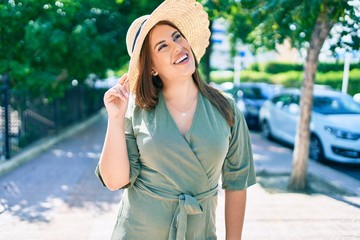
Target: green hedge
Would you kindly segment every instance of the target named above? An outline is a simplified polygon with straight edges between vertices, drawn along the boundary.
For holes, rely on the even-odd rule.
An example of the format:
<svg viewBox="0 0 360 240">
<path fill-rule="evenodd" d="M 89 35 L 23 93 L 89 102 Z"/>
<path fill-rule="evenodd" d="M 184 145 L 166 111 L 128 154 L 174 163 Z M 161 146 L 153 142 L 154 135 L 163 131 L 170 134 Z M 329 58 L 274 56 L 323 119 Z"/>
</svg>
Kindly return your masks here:
<svg viewBox="0 0 360 240">
<path fill-rule="evenodd" d="M 302 71 L 303 67 L 303 65 L 301 64 L 289 63 L 271 62 L 267 62 L 269 63 L 255 64 L 253 65 L 258 65 L 257 67 L 255 66 L 251 66 L 251 69 L 258 69 L 258 71 L 267 73 L 274 74 L 291 71 Z"/>
<path fill-rule="evenodd" d="M 272 82 L 271 78 L 271 74 L 266 73 L 247 70 L 245 70 L 241 72 L 240 81 L 243 82 L 265 82 L 270 83 Z M 211 81 L 216 83 L 219 84 L 226 82 L 233 82 L 233 71 L 212 71 L 210 74 Z"/>
<path fill-rule="evenodd" d="M 252 64 L 250 67 L 251 70 L 260 72 L 264 72 L 272 74 L 276 74 L 291 71 L 303 71 L 303 64 L 290 63 L 274 62 L 266 62 L 268 63 L 257 64 L 259 63 Z M 324 72 L 335 71 L 343 71 L 344 67 L 344 64 L 340 62 L 341 63 L 320 63 L 318 66 L 318 72 Z M 356 69 L 360 69 L 360 63 L 354 63 L 350 64 L 350 70 Z"/>
<path fill-rule="evenodd" d="M 273 83 L 280 84 L 286 87 L 300 87 L 301 85 L 302 78 L 303 72 L 301 71 L 289 71 L 287 72 L 275 74 L 270 75 L 271 77 L 271 82 Z"/>
<path fill-rule="evenodd" d="M 335 89 L 340 90 L 341 90 L 342 86 L 343 72 L 326 72 L 328 73 L 317 74 L 316 79 L 316 83 L 321 84 L 328 85 Z M 360 93 L 360 69 L 354 69 L 349 72 L 348 92 L 351 96 L 357 93 Z"/>
<path fill-rule="evenodd" d="M 303 75 L 303 71 L 290 71 L 282 73 L 275 74 L 271 74 L 267 73 L 248 70 L 241 71 L 241 82 L 265 82 L 269 83 L 280 84 L 286 87 L 300 87 L 302 83 Z M 341 90 L 342 86 L 343 71 L 331 71 L 326 73 L 318 72 L 316 76 L 316 84 L 321 84 L 330 86 L 335 89 Z M 360 92 L 360 69 L 354 69 L 349 72 L 348 94 L 353 95 Z M 210 76 L 212 81 L 218 84 L 226 82 L 233 82 L 233 71 L 212 71 Z"/>
</svg>

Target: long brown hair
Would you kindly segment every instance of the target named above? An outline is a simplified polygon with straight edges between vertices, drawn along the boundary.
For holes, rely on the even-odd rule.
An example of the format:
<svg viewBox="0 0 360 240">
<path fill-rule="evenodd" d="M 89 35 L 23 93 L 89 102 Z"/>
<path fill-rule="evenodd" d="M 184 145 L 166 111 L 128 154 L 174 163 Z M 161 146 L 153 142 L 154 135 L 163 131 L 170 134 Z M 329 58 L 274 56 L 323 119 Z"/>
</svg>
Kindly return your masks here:
<svg viewBox="0 0 360 240">
<path fill-rule="evenodd" d="M 145 38 L 140 54 L 139 67 L 140 71 L 139 78 L 136 83 L 135 90 L 136 97 L 135 100 L 136 105 L 143 109 L 149 110 L 155 107 L 158 102 L 158 95 L 161 90 L 163 86 L 161 79 L 157 76 L 153 76 L 151 72 L 152 61 L 151 59 L 150 48 L 149 33 Z M 220 91 L 210 86 L 203 81 L 198 70 L 198 64 L 195 60 L 195 71 L 192 75 L 193 80 L 202 94 L 219 110 L 222 115 L 226 120 L 230 126 L 233 126 L 233 114 L 234 110 L 229 102 L 223 95 Z M 172 23 L 167 21 L 161 21 L 155 25 L 168 25 L 176 29 L 180 32 L 176 26 Z"/>
</svg>

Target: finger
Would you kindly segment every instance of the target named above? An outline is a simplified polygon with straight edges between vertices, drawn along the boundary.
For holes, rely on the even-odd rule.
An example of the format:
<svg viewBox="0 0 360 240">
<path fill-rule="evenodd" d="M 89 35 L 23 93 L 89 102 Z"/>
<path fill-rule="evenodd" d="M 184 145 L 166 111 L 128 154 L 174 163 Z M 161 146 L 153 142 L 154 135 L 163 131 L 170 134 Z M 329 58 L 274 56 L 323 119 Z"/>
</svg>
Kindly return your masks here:
<svg viewBox="0 0 360 240">
<path fill-rule="evenodd" d="M 108 90 L 105 95 L 110 97 L 111 96 L 117 96 L 119 92 L 119 90 L 115 88 L 112 88 Z"/>
<path fill-rule="evenodd" d="M 127 73 L 125 73 L 119 80 L 116 86 L 116 87 L 121 90 L 123 94 L 126 99 L 129 97 L 130 87 L 129 82 L 127 77 Z"/>
<path fill-rule="evenodd" d="M 125 82 L 124 81 L 124 86 L 127 92 L 129 93 L 130 91 L 130 82 L 128 78 L 127 78 Z"/>
<path fill-rule="evenodd" d="M 118 83 L 119 85 L 123 85 L 127 78 L 127 73 L 125 73 L 125 75 L 124 73 L 120 79 L 119 79 Z"/>
<path fill-rule="evenodd" d="M 116 99 L 117 98 L 119 98 L 118 93 L 116 90 L 110 90 L 105 94 L 104 99 L 110 102 Z"/>
<path fill-rule="evenodd" d="M 113 102 L 117 99 L 120 99 L 116 96 L 112 95 L 105 95 L 103 99 L 103 100 L 105 104 L 105 105 L 109 103 Z"/>
<path fill-rule="evenodd" d="M 122 92 L 124 91 L 119 91 L 117 94 L 117 95 L 121 100 L 126 101 L 127 97 L 126 93 Z"/>
<path fill-rule="evenodd" d="M 118 98 L 120 98 L 122 100 L 126 100 L 126 98 L 122 92 L 122 91 L 115 87 L 114 87 L 107 91 L 106 95 L 105 93 L 105 98 L 110 102 Z"/>
<path fill-rule="evenodd" d="M 111 102 L 118 100 L 124 101 L 125 102 L 127 100 L 125 96 L 123 94 L 119 93 L 114 93 L 116 94 L 110 94 L 104 98 L 105 101 L 110 103 Z"/>
<path fill-rule="evenodd" d="M 117 84 L 114 88 L 117 92 L 120 98 L 122 96 L 126 99 L 128 99 L 129 95 L 129 94 L 125 87 L 121 85 L 119 85 Z"/>
</svg>

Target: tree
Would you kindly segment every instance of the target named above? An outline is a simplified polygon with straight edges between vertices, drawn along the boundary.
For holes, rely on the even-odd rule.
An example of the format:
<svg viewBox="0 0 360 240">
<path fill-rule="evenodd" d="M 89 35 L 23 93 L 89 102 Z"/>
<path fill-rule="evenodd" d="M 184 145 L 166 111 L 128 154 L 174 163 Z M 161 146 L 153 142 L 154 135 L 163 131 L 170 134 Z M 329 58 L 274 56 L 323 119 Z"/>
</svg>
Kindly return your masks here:
<svg viewBox="0 0 360 240">
<path fill-rule="evenodd" d="M 29 89 L 36 93 L 40 91 L 45 91 L 60 94 L 67 88 L 71 86 L 71 81 L 76 79 L 80 85 L 92 73 L 102 78 L 108 69 L 116 69 L 127 63 L 128 57 L 125 41 L 128 27 L 133 19 L 131 9 L 137 9 L 137 12 L 145 11 L 162 1 L 152 1 L 148 3 L 144 1 L 84 0 L 8 0 L 0 2 L 0 73 L 8 73 L 11 77 L 11 88 L 22 88 Z"/>
<path fill-rule="evenodd" d="M 11 84 L 13 88 L 28 88 L 35 92 L 52 90 L 61 94 L 63 88 L 68 87 L 73 79 L 77 79 L 80 84 L 91 72 L 102 77 L 106 69 L 118 66 L 125 51 L 117 46 L 124 44 L 124 37 L 125 27 L 121 24 L 123 19 L 118 10 L 119 6 L 113 1 L 75 1 L 65 0 L 61 1 L 49 0 L 18 0 L 20 1 L 10 0 L 0 5 L 0 33 L 1 37 L 0 52 L 1 65 L 0 72 L 6 72 L 10 74 L 12 80 Z"/>
<path fill-rule="evenodd" d="M 295 190 L 304 190 L 307 186 L 307 165 L 309 150 L 310 131 L 309 127 L 311 116 L 313 87 L 315 82 L 319 55 L 324 42 L 331 35 L 330 32 L 335 24 L 339 25 L 341 30 L 336 46 L 346 47 L 346 49 L 359 49 L 359 32 L 358 34 L 360 15 L 360 7 L 355 1 L 337 0 L 303 0 L 299 1 L 285 0 L 242 0 L 238 5 L 243 13 L 232 21 L 232 29 L 236 29 L 235 33 L 243 42 L 248 43 L 256 50 L 275 50 L 277 45 L 288 39 L 293 47 L 300 49 L 305 48 L 307 52 L 304 68 L 303 79 L 301 91 L 300 112 L 300 118 L 297 131 L 293 156 L 293 168 L 289 183 L 289 188 Z M 243 31 L 247 32 L 249 25 L 253 25 L 253 30 L 247 34 L 240 34 Z M 341 36 L 346 36 L 352 39 L 351 41 L 345 41 Z"/>
</svg>

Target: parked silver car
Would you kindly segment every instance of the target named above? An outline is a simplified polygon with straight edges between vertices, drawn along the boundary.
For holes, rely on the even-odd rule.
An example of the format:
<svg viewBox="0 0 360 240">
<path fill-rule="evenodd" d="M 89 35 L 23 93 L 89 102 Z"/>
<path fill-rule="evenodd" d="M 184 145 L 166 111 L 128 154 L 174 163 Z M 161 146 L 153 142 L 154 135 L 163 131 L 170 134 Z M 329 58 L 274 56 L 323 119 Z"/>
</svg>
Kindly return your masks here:
<svg viewBox="0 0 360 240">
<path fill-rule="evenodd" d="M 239 85 L 227 90 L 226 91 L 232 94 L 237 103 L 238 108 L 242 111 L 246 120 L 247 124 L 250 128 L 259 128 L 259 111 L 263 103 L 277 93 L 279 93 L 283 87 L 279 85 L 271 84 L 260 82 L 244 82 Z"/>
<path fill-rule="evenodd" d="M 310 158 L 321 161 L 326 160 L 330 160 L 347 163 L 360 163 L 360 106 L 355 102 L 351 96 L 332 90 L 323 90 L 315 89 L 313 97 L 313 106 L 310 127 L 311 132 L 310 147 Z M 260 111 L 259 118 L 262 130 L 264 137 L 277 139 L 292 145 L 294 144 L 299 116 L 300 106 L 299 108 L 300 92 L 299 88 L 290 90 L 285 90 L 264 103 Z"/>
</svg>

